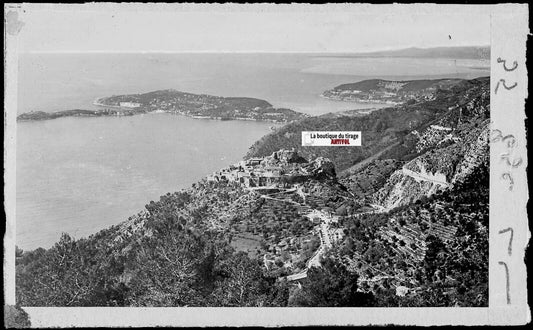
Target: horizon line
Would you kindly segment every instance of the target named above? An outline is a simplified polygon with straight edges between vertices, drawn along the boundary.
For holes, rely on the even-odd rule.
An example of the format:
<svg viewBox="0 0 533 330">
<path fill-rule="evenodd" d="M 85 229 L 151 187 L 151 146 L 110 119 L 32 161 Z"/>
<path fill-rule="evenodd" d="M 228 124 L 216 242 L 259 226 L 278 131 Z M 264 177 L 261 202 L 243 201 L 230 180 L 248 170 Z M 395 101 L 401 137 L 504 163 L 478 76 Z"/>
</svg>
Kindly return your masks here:
<svg viewBox="0 0 533 330">
<path fill-rule="evenodd" d="M 406 47 L 359 51 L 349 50 L 327 51 L 287 51 L 257 50 L 145 50 L 147 51 L 139 50 L 60 50 L 56 51 L 50 50 L 39 50 L 19 51 L 20 54 L 80 54 L 84 53 L 91 54 L 196 54 L 229 53 L 252 54 L 264 53 L 267 54 L 348 54 L 366 54 L 380 52 L 396 51 L 412 49 L 421 49 L 426 50 L 439 48 L 484 47 L 489 47 L 492 45 L 488 45 L 466 45 L 444 46 L 421 47 L 415 46 Z"/>
</svg>

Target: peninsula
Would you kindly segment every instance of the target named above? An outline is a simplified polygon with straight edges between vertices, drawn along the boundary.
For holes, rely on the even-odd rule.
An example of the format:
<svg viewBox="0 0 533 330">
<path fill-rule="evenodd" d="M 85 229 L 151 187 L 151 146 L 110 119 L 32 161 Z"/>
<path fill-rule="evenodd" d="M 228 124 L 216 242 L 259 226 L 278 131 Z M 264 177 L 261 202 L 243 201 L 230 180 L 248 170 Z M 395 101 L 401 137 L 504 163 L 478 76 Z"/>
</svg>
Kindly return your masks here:
<svg viewBox="0 0 533 330">
<path fill-rule="evenodd" d="M 463 79 L 447 79 L 425 80 L 393 81 L 378 79 L 372 79 L 370 80 L 365 80 L 354 83 L 343 84 L 323 92 L 322 96 L 328 99 L 361 103 L 378 103 L 399 104 L 407 102 L 418 102 L 423 100 L 428 101 L 434 99 L 435 95 L 438 90 L 449 90 L 454 86 L 460 83 Z"/>
<path fill-rule="evenodd" d="M 70 110 L 66 110 L 53 112 L 33 111 L 27 112 L 17 116 L 17 121 L 30 121 L 43 120 L 54 119 L 62 117 L 90 117 L 113 116 L 131 116 L 135 114 L 139 113 L 139 111 L 123 109 L 117 110 L 106 109 L 104 110 L 97 110 L 75 109 Z"/>
<path fill-rule="evenodd" d="M 162 90 L 141 94 L 121 95 L 99 98 L 93 104 L 106 109 L 87 110 L 76 109 L 53 112 L 33 111 L 21 114 L 17 117 L 18 121 L 48 120 L 63 117 L 71 117 L 78 116 L 89 117 L 112 116 L 131 116 L 137 114 L 153 112 L 167 112 L 202 119 L 237 120 L 268 121 L 278 123 L 284 123 L 291 122 L 308 117 L 308 115 L 285 108 L 275 108 L 268 102 L 260 99 L 244 97 L 222 97 L 203 94 L 186 93 L 170 89 L 172 90 Z"/>
<path fill-rule="evenodd" d="M 284 108 L 274 108 L 271 104 L 264 100 L 246 97 L 224 97 L 201 94 L 195 94 L 183 92 L 172 89 L 160 90 L 142 94 L 119 95 L 115 96 L 101 98 L 96 101 L 94 105 L 119 108 L 127 108 L 141 110 L 148 112 L 155 111 L 161 111 L 179 114 L 196 118 L 201 118 L 225 120 L 248 120 L 267 121 L 285 123 L 308 117 L 308 115 Z"/>
</svg>

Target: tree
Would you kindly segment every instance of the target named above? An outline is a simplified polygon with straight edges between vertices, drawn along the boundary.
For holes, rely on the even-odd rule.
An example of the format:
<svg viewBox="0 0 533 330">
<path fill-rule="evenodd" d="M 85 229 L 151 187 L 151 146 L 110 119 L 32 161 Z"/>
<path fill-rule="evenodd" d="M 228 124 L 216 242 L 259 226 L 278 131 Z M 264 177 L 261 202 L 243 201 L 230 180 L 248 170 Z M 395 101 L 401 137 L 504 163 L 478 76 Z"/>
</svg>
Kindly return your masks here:
<svg viewBox="0 0 533 330">
<path fill-rule="evenodd" d="M 212 300 L 215 306 L 227 306 L 256 307 L 268 305 L 269 295 L 269 286 L 265 277 L 263 277 L 261 268 L 258 263 L 248 258 L 246 254 L 241 252 L 231 256 L 230 258 L 220 265 L 221 269 L 222 278 L 218 281 L 216 289 L 212 292 Z M 270 296 L 275 300 L 279 298 L 275 293 Z"/>
<path fill-rule="evenodd" d="M 88 267 L 88 262 L 95 257 L 86 251 L 83 242 L 77 242 L 67 234 L 63 233 L 59 241 L 49 250 L 44 253 L 37 261 L 17 268 L 17 301 L 21 304 L 27 306 L 79 306 L 98 305 L 96 295 L 104 284 L 105 279 L 99 271 L 98 266 Z"/>
<path fill-rule="evenodd" d="M 135 248 L 138 252 L 135 257 L 131 271 L 134 275 L 129 285 L 131 291 L 127 299 L 127 304 L 135 306 L 179 306 L 199 304 L 202 299 L 202 292 L 194 285 L 200 281 L 207 283 L 211 275 L 209 267 L 211 267 L 210 261 L 213 257 L 211 248 L 206 243 L 204 238 L 195 236 L 192 231 L 165 231 L 159 233 L 157 237 L 140 242 Z"/>
<path fill-rule="evenodd" d="M 426 239 L 426 243 L 427 249 L 424 260 L 424 267 L 426 271 L 426 277 L 428 281 L 432 281 L 433 275 L 434 273 L 442 262 L 442 252 L 446 251 L 446 246 L 441 239 L 433 235 L 429 235 Z"/>
<path fill-rule="evenodd" d="M 343 264 L 330 259 L 325 259 L 323 263 L 322 267 L 311 267 L 308 272 L 307 281 L 304 285 L 301 292 L 296 293 L 291 302 L 292 306 L 313 307 L 353 307 L 372 306 L 373 302 L 373 296 L 368 293 L 357 292 L 357 275 L 348 272 Z"/>
</svg>

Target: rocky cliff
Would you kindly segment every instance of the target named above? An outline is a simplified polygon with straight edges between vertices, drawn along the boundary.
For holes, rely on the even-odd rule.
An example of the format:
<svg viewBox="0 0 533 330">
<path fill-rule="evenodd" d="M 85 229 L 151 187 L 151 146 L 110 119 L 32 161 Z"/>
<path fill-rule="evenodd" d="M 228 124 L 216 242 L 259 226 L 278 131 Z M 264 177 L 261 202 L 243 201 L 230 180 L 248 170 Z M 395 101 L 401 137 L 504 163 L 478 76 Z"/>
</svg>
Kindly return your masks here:
<svg viewBox="0 0 533 330">
<path fill-rule="evenodd" d="M 438 119 L 424 128 L 410 132 L 416 142 L 414 146 L 418 156 L 405 164 L 391 175 L 383 187 L 373 197 L 375 203 L 387 209 L 409 204 L 425 196 L 429 196 L 440 190 L 448 189 L 458 182 L 462 182 L 466 178 L 477 168 L 482 165 L 488 166 L 489 156 L 488 147 L 490 101 L 488 95 L 488 82 L 484 82 L 472 90 L 468 90 L 467 94 L 471 97 L 467 102 L 459 103 L 452 107 Z"/>
</svg>

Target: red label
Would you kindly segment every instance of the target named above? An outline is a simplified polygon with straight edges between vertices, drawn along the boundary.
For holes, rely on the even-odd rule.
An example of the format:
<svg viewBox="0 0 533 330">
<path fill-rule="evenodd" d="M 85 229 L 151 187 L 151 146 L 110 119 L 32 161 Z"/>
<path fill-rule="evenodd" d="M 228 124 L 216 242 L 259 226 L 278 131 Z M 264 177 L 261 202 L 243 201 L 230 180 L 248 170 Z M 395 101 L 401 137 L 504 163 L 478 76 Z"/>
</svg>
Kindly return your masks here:
<svg viewBox="0 0 533 330">
<path fill-rule="evenodd" d="M 335 145 L 340 144 L 348 145 L 350 144 L 349 139 L 331 139 L 331 143 L 332 145 L 335 144 Z"/>
</svg>

